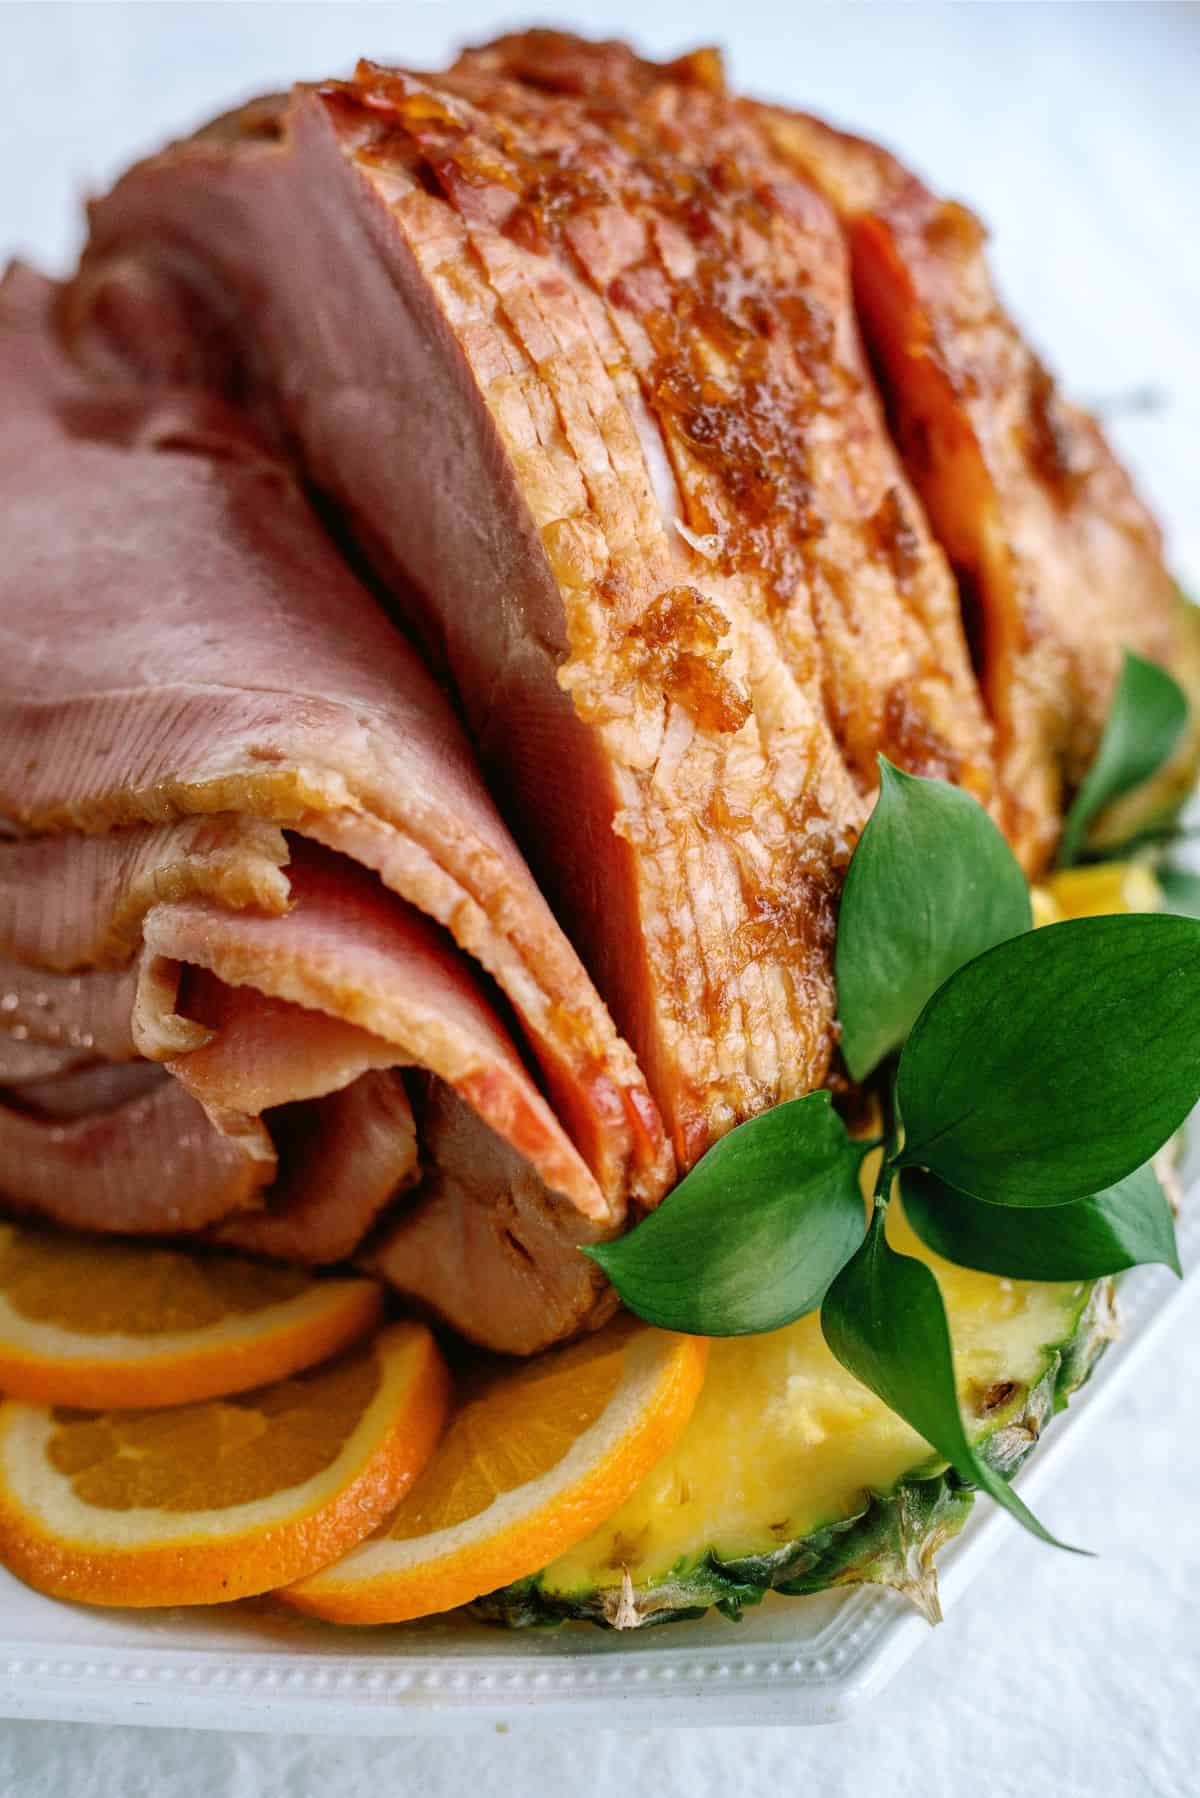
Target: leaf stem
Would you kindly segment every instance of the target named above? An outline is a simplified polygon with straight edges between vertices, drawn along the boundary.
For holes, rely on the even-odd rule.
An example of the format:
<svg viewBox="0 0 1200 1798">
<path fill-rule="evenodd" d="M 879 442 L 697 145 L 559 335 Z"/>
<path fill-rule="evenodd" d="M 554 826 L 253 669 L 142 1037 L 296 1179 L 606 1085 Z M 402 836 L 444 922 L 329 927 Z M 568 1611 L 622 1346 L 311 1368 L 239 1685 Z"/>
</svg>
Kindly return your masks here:
<svg viewBox="0 0 1200 1798">
<path fill-rule="evenodd" d="M 877 1174 L 872 1198 L 874 1207 L 881 1211 L 885 1210 L 890 1200 L 900 1152 L 898 1109 L 896 1103 L 896 1080 L 899 1057 L 893 1053 L 879 1069 L 878 1092 L 883 1123 L 883 1135 L 881 1139 L 884 1151 Z"/>
</svg>

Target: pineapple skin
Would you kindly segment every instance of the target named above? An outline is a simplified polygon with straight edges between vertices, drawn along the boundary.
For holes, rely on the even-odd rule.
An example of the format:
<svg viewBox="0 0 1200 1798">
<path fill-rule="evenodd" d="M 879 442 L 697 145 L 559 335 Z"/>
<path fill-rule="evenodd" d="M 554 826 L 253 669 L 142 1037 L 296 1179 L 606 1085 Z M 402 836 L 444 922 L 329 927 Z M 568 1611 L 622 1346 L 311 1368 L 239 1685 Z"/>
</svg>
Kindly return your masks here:
<svg viewBox="0 0 1200 1798">
<path fill-rule="evenodd" d="M 620 1587 L 601 1583 L 569 1593 L 547 1590 L 539 1573 L 474 1602 L 473 1615 L 508 1628 L 554 1625 L 582 1619 L 605 1628 L 639 1628 L 696 1618 L 713 1606 L 734 1621 L 772 1590 L 789 1595 L 813 1594 L 856 1583 L 892 1587 L 911 1601 L 931 1623 L 940 1620 L 935 1561 L 942 1546 L 961 1531 L 973 1504 L 974 1492 L 950 1469 L 928 1474 L 928 1460 L 882 1493 L 872 1493 L 859 1511 L 780 1545 L 774 1541 L 760 1553 L 724 1560 L 711 1550 L 673 1568 L 664 1579 L 639 1587 L 627 1579 Z M 1106 1279 L 1090 1284 L 1069 1337 L 1047 1349 L 1044 1369 L 1036 1381 L 1019 1389 L 975 1436 L 976 1447 L 992 1467 L 1009 1479 L 1034 1449 L 1047 1423 L 1085 1383 L 1117 1330 L 1114 1281 Z"/>
<path fill-rule="evenodd" d="M 550 1568 L 477 1600 L 470 1608 L 478 1618 L 512 1628 L 555 1625 L 576 1619 L 615 1629 L 641 1628 L 698 1617 L 712 1607 L 735 1620 L 772 1590 L 787 1595 L 813 1594 L 852 1584 L 876 1584 L 901 1592 L 932 1623 L 940 1619 L 935 1560 L 944 1545 L 961 1531 L 974 1503 L 974 1491 L 950 1469 L 926 1459 L 896 1480 L 890 1468 L 875 1482 L 851 1481 L 830 1507 L 836 1517 L 781 1544 L 775 1537 L 760 1552 L 724 1557 L 714 1548 L 684 1556 L 664 1574 L 637 1582 L 627 1573 L 615 1586 L 611 1559 L 598 1564 L 593 1585 L 575 1578 L 568 1591 L 549 1584 Z M 1080 1286 L 1081 1298 L 1063 1338 L 1045 1349 L 1039 1377 L 1021 1381 L 971 1432 L 977 1449 L 995 1470 L 1009 1479 L 1033 1450 L 1048 1422 L 1086 1382 L 1108 1343 L 1118 1334 L 1114 1280 L 1106 1279 Z M 1133 861 L 1101 863 L 1057 873 L 1033 892 L 1035 923 L 1044 924 L 1066 917 L 1160 908 L 1164 900 L 1148 867 Z M 1143 826 L 1178 802 L 1179 791 L 1191 786 L 1200 756 L 1200 704 L 1194 703 L 1192 721 L 1168 769 L 1121 802 L 1123 828 Z M 1200 610 L 1187 606 L 1188 693 L 1200 696 Z"/>
</svg>

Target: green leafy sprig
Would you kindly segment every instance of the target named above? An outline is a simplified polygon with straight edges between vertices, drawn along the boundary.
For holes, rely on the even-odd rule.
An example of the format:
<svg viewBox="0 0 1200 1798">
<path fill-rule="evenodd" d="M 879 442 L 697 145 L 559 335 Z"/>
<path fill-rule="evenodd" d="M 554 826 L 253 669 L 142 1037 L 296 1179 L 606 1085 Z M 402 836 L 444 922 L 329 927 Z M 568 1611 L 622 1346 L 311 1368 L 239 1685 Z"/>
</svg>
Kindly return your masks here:
<svg viewBox="0 0 1200 1798">
<path fill-rule="evenodd" d="M 1042 1539 L 1054 1541 L 970 1442 L 959 1410 L 948 1321 L 935 1273 L 889 1244 L 886 1218 L 897 1191 L 915 1233 L 941 1257 L 988 1273 L 1028 1280 L 1087 1280 L 1153 1261 L 1179 1268 L 1172 1213 L 1149 1162 L 1200 1099 L 1200 919 L 1156 913 L 1077 919 L 1032 932 L 1028 886 L 1004 839 L 975 800 L 945 783 L 904 774 L 881 758 L 879 798 L 849 867 L 839 919 L 836 968 L 844 1056 L 852 1077 L 877 1085 L 888 1125 L 868 1213 L 859 1182 L 865 1145 L 852 1139 L 824 1093 L 782 1105 L 732 1131 L 708 1153 L 657 1211 L 627 1237 L 588 1249 L 634 1312 L 661 1326 L 709 1336 L 769 1331 L 819 1309 L 824 1337 L 834 1357 L 930 1443 L 967 1483 L 982 1487 Z M 1102 805 L 1147 777 L 1172 750 L 1184 720 L 1148 667 L 1129 657 L 1096 765 L 1071 813 L 1077 838 Z M 1146 711 L 1157 760 L 1137 747 L 1136 717 Z"/>
<path fill-rule="evenodd" d="M 967 960 L 1032 927 L 1029 886 L 1004 837 L 981 806 L 967 792 L 904 773 L 880 757 L 880 797 L 847 871 L 835 949 L 837 987 L 842 1024 L 841 1050 L 851 1079 L 862 1080 L 889 1054 L 900 1047 L 932 993 Z"/>
<path fill-rule="evenodd" d="M 603 1267 L 631 1309 L 654 1324 L 704 1335 L 744 1335 L 770 1331 L 817 1308 L 829 1285 L 862 1240 L 866 1212 L 859 1179 L 865 1146 L 851 1140 L 825 1091 L 779 1105 L 721 1139 L 675 1189 L 670 1198 L 628 1235 L 586 1251 Z"/>
<path fill-rule="evenodd" d="M 1200 748 L 1187 728 L 1190 709 L 1183 689 L 1164 669 L 1127 652 L 1095 759 L 1070 808 L 1058 848 L 1058 868 L 1134 854 L 1152 869 L 1168 911 L 1200 918 L 1200 875 L 1176 858 L 1180 848 L 1196 848 L 1196 824 L 1183 816 Z M 1177 589 L 1185 636 L 1200 641 L 1200 610 L 1181 589 Z M 1187 756 L 1177 753 L 1186 739 L 1190 747 Z"/>
<path fill-rule="evenodd" d="M 1070 1204 L 1027 1214 L 1016 1230 L 1005 1208 L 977 1200 L 952 1188 L 927 1171 L 910 1167 L 900 1178 L 905 1217 L 920 1239 L 944 1260 L 988 1274 L 1033 1281 L 1070 1281 L 1097 1278 L 1145 1264 L 1160 1263 L 1181 1274 L 1172 1209 L 1153 1170 L 1144 1166 L 1110 1188 Z"/>
<path fill-rule="evenodd" d="M 981 1486 L 1039 1538 L 1061 1547 L 1000 1476 L 977 1454 L 966 1433 L 958 1404 L 948 1320 L 936 1277 L 926 1263 L 893 1250 L 886 1236 L 886 1204 L 878 1203 L 863 1243 L 834 1281 L 821 1308 L 821 1326 L 827 1345 L 841 1363 L 930 1443 L 968 1483 Z"/>
<path fill-rule="evenodd" d="M 1059 846 L 1058 863 L 1065 868 L 1080 860 L 1085 849 L 1087 832 L 1104 808 L 1144 783 L 1166 763 L 1181 737 L 1188 718 L 1188 702 L 1177 682 L 1162 668 L 1126 650 L 1120 677 L 1096 755 L 1068 813 Z"/>
</svg>

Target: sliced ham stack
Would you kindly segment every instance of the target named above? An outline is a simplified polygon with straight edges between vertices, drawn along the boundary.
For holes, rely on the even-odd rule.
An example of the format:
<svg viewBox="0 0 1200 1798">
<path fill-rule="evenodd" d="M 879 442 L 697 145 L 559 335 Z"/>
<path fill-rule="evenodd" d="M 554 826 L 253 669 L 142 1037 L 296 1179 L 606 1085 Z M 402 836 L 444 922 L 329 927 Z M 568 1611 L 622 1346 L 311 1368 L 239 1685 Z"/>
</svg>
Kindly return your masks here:
<svg viewBox="0 0 1200 1798">
<path fill-rule="evenodd" d="M 327 541 L 291 476 L 240 415 L 209 394 L 80 375 L 53 341 L 51 286 L 18 269 L 0 293 L 0 374 L 6 401 L 0 472 L 6 524 L 0 670 L 0 807 L 15 833 L 0 849 L 0 996 L 8 1103 L 0 1114 L 0 1177 L 7 1206 L 87 1229 L 172 1235 L 199 1230 L 249 1250 L 324 1263 L 367 1251 L 402 1291 L 493 1346 L 522 1352 L 574 1331 L 608 1301 L 578 1244 L 620 1229 L 629 1204 L 653 1204 L 671 1176 L 671 1154 L 642 1076 L 499 819 L 444 695 Z"/>
<path fill-rule="evenodd" d="M 962 784 L 994 812 L 1033 874 L 1051 858 L 1065 803 L 1095 747 L 1124 644 L 1178 667 L 1185 648 L 1156 533 L 1094 425 L 1066 407 L 993 298 L 970 215 L 936 200 L 887 156 L 810 120 L 728 96 L 712 52 L 657 68 L 620 47 L 533 32 L 470 53 L 439 77 L 378 68 L 246 107 L 133 170 L 95 207 L 80 273 L 60 295 L 17 273 L 3 296 L 6 542 L 0 761 L 13 840 L 3 845 L 0 1183 L 11 1205 L 91 1228 L 206 1233 L 259 1252 L 326 1262 L 357 1254 L 472 1338 L 523 1352 L 575 1331 L 608 1304 L 577 1244 L 618 1229 L 737 1122 L 829 1079 L 837 1043 L 831 950 L 841 878 L 876 789 L 877 756 Z"/>
</svg>

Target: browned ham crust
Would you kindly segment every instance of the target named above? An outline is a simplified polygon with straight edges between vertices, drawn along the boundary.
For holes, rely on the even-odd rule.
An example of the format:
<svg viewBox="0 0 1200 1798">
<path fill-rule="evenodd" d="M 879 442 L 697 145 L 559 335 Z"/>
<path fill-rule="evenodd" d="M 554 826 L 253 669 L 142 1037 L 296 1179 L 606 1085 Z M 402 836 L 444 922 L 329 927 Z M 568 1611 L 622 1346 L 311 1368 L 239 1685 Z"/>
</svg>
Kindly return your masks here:
<svg viewBox="0 0 1200 1798">
<path fill-rule="evenodd" d="M 493 791 L 646 1072 L 684 1166 L 731 1124 L 823 1080 L 834 1040 L 830 952 L 839 881 L 874 788 L 877 751 L 993 798 L 990 739 L 964 645 L 953 584 L 890 444 L 857 338 L 846 259 L 833 212 L 722 94 L 687 78 L 564 95 L 511 80 L 482 56 L 439 78 L 371 68 L 214 130 L 133 171 L 92 214 L 92 241 L 65 313 L 81 354 L 95 325 L 135 317 L 159 283 L 178 314 L 210 303 L 213 333 L 228 331 L 230 388 L 251 393 L 387 574 L 404 573 L 394 597 L 459 692 Z"/>
<path fill-rule="evenodd" d="M 1053 855 L 1065 806 L 1095 753 L 1124 648 L 1190 672 L 1193 654 L 1163 556 L 1161 534 L 1094 420 L 1065 399 L 996 296 L 984 254 L 986 232 L 966 207 L 936 195 L 885 149 L 812 118 L 744 99 L 732 103 L 790 171 L 823 195 L 835 210 L 848 248 L 859 324 L 883 390 L 890 425 L 909 479 L 958 578 L 966 626 L 995 732 L 1001 803 L 1006 829 L 1031 874 L 1044 869 Z M 589 45 L 554 31 L 516 34 L 464 56 L 460 68 L 527 82 L 540 92 L 582 93 L 601 109 L 660 92 L 664 81 L 721 89 L 720 61 L 711 51 L 664 69 L 642 61 L 621 44 Z"/>
<path fill-rule="evenodd" d="M 985 230 L 964 206 L 939 198 L 885 151 L 803 116 L 768 114 L 772 139 L 825 191 L 845 221 L 860 319 L 884 387 L 890 421 L 909 473 L 957 573 L 989 708 L 996 723 L 1010 834 L 1030 871 L 1042 870 L 1053 856 L 1066 803 L 1094 756 L 1125 646 L 1171 666 L 1185 656 L 1180 610 L 1163 559 L 1161 534 L 1093 419 L 1066 400 L 997 298 L 984 258 Z"/>
</svg>

